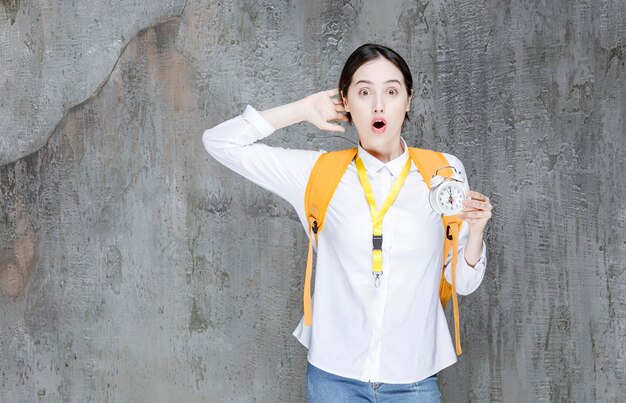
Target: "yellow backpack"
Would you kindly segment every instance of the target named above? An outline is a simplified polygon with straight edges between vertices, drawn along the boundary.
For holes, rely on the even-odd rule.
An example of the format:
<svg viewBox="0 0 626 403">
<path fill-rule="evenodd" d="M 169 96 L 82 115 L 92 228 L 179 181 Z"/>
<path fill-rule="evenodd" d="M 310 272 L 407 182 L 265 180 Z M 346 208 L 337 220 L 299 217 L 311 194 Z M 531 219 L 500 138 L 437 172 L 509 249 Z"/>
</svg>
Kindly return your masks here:
<svg viewBox="0 0 626 403">
<path fill-rule="evenodd" d="M 310 326 L 312 321 L 311 302 L 312 252 L 312 237 L 317 242 L 318 235 L 323 228 L 326 211 L 335 190 L 350 163 L 356 155 L 357 148 L 323 153 L 317 160 L 309 177 L 305 194 L 305 210 L 308 222 L 309 234 L 308 253 L 303 296 L 304 314 L 304 324 Z M 441 217 L 445 232 L 443 252 L 444 264 L 452 249 L 451 271 L 451 284 L 445 279 L 443 270 L 441 275 L 439 295 L 442 306 L 445 307 L 448 301 L 452 298 L 455 329 L 456 354 L 461 356 L 458 304 L 456 290 L 456 273 L 458 245 L 458 236 L 462 222 L 457 215 Z M 430 190 L 430 179 L 438 168 L 450 165 L 442 153 L 418 148 L 409 148 L 409 154 Z M 445 176 L 451 174 L 451 169 L 447 168 L 439 173 Z"/>
</svg>

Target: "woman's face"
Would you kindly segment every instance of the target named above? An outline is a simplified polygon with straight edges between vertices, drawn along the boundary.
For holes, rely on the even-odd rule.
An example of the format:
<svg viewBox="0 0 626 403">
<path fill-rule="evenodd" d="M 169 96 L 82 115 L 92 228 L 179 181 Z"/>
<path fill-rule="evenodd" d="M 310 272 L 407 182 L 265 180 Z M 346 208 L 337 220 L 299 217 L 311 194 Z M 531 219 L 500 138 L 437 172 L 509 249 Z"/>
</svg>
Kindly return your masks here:
<svg viewBox="0 0 626 403">
<path fill-rule="evenodd" d="M 400 137 L 402 125 L 405 117 L 405 112 L 409 111 L 412 96 L 408 94 L 401 71 L 391 62 L 381 57 L 363 64 L 359 67 L 354 74 L 347 93 L 343 98 L 346 111 L 350 112 L 352 120 L 357 130 L 361 146 L 369 152 L 378 153 L 387 153 L 392 152 L 400 146 Z"/>
</svg>

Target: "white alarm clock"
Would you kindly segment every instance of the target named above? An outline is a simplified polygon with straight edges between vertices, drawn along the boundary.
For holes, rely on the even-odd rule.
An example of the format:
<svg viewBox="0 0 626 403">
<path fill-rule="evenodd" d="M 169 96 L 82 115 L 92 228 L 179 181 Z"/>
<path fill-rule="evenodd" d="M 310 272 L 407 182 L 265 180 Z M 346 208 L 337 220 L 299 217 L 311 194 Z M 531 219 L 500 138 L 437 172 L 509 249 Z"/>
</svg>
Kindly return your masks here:
<svg viewBox="0 0 626 403">
<path fill-rule="evenodd" d="M 454 166 L 446 166 L 437 169 L 430 181 L 431 186 L 429 196 L 429 201 L 431 206 L 436 213 L 443 216 L 449 216 L 458 214 L 463 208 L 462 201 L 467 198 L 465 192 L 467 187 L 461 173 Z M 438 174 L 439 171 L 446 168 L 450 168 L 454 171 L 451 176 L 445 177 Z"/>
</svg>

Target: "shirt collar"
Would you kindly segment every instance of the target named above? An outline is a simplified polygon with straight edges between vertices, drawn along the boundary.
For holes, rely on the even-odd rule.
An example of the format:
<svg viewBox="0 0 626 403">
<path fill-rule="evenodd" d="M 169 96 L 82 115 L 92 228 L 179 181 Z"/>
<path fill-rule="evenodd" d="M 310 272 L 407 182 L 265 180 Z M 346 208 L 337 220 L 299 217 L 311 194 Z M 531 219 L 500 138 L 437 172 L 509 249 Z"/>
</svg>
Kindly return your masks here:
<svg viewBox="0 0 626 403">
<path fill-rule="evenodd" d="M 394 177 L 398 177 L 408 157 L 408 147 L 404 139 L 400 138 L 404 149 L 403 153 L 399 156 L 387 163 L 381 161 L 369 153 L 358 144 L 358 154 L 362 161 L 367 171 L 370 176 L 376 173 L 386 167 Z"/>
</svg>

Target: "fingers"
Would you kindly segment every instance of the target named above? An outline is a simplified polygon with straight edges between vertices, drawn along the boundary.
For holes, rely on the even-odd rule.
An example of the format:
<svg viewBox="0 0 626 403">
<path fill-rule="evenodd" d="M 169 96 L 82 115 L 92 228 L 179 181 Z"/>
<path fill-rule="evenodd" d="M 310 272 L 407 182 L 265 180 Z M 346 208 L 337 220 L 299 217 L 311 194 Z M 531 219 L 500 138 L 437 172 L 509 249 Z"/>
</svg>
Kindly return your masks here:
<svg viewBox="0 0 626 403">
<path fill-rule="evenodd" d="M 322 130 L 337 132 L 345 132 L 345 128 L 340 125 L 332 122 L 349 122 L 344 105 L 339 96 L 339 90 L 336 88 L 328 90 L 321 91 L 305 98 L 306 104 L 309 109 L 307 121 Z"/>
<path fill-rule="evenodd" d="M 337 114 L 345 114 L 346 112 L 345 107 L 342 101 L 338 95 L 339 89 L 330 89 L 332 90 L 323 91 L 330 99 L 334 108 L 334 112 Z M 320 106 L 324 109 L 330 109 L 328 104 L 324 101 L 322 97 Z M 329 120 L 344 121 L 343 117 L 338 118 L 327 119 Z"/>
<path fill-rule="evenodd" d="M 344 113 L 346 112 L 345 109 L 344 105 L 341 103 L 335 103 L 335 111 Z"/>
<path fill-rule="evenodd" d="M 492 215 L 491 211 L 488 211 L 477 210 L 473 211 L 463 211 L 458 214 L 459 218 L 460 218 L 465 221 L 471 221 L 486 220 L 491 219 Z"/>
<path fill-rule="evenodd" d="M 320 127 L 324 126 L 327 122 L 349 122 L 348 118 L 346 114 L 335 110 L 335 113 L 330 113 L 330 112 L 326 115 L 321 115 L 316 117 L 312 122 L 316 126 Z"/>
<path fill-rule="evenodd" d="M 333 88 L 335 89 L 327 90 L 326 93 L 330 98 L 335 98 L 339 99 L 339 89 L 337 88 Z"/>
<path fill-rule="evenodd" d="M 489 220 L 492 216 L 492 212 L 488 211 L 479 210 L 467 211 L 464 210 L 458 213 L 459 218 L 460 218 L 465 221 L 484 220 Z"/>
<path fill-rule="evenodd" d="M 488 197 L 478 192 L 467 189 L 466 194 L 468 198 L 462 201 L 464 208 L 459 214 L 459 218 L 465 221 L 473 222 L 488 221 L 492 216 L 493 207 L 490 202 Z"/>
<path fill-rule="evenodd" d="M 339 112 L 331 119 L 328 120 L 330 121 L 347 122 L 349 121 L 347 115 L 344 113 Z"/>
<path fill-rule="evenodd" d="M 492 211 L 493 208 L 488 197 L 478 192 L 468 189 L 466 192 L 468 199 L 463 200 L 463 204 L 466 208 L 467 211 L 474 210 L 479 210 Z"/>
<path fill-rule="evenodd" d="M 492 210 L 492 206 L 489 202 L 485 202 L 473 199 L 466 199 L 462 201 L 463 206 L 465 206 L 465 211 L 481 210 L 490 211 Z"/>
<path fill-rule="evenodd" d="M 468 189 L 466 192 L 466 195 L 471 198 L 477 200 L 479 200 L 485 202 L 489 202 L 489 198 L 486 196 L 478 192 L 471 190 Z"/>
</svg>

